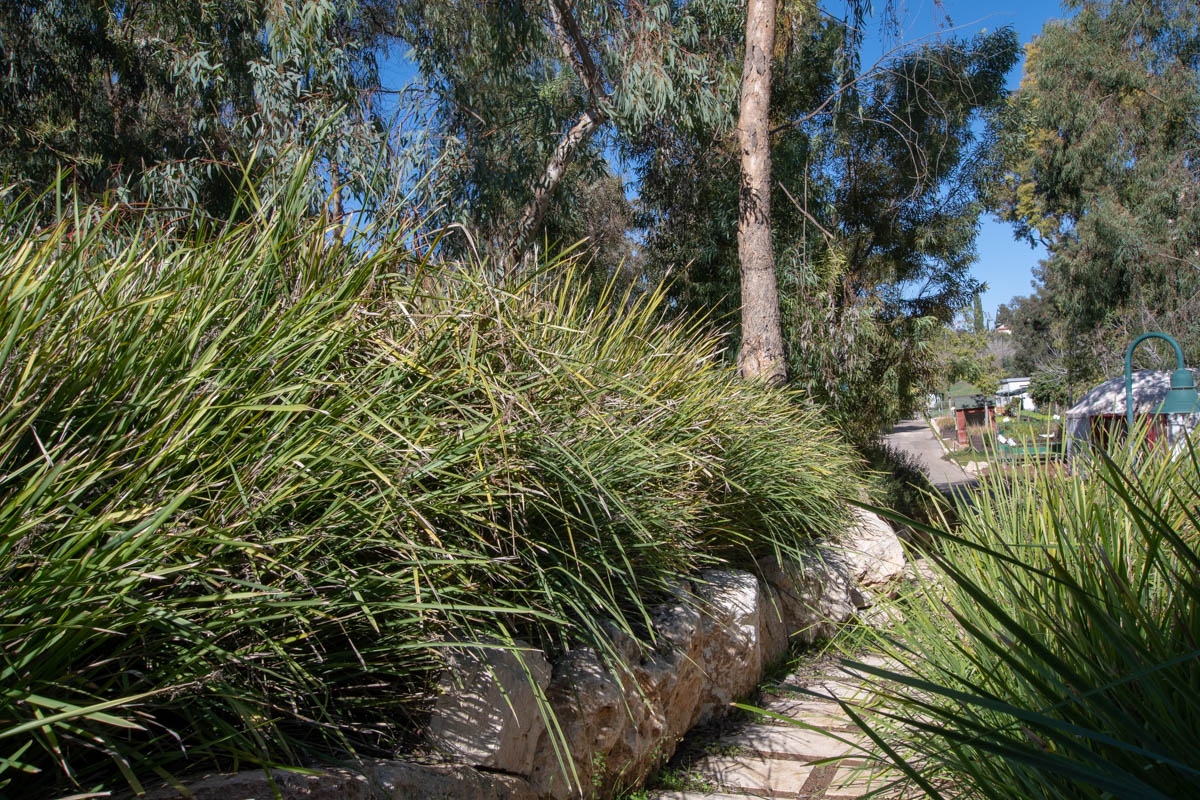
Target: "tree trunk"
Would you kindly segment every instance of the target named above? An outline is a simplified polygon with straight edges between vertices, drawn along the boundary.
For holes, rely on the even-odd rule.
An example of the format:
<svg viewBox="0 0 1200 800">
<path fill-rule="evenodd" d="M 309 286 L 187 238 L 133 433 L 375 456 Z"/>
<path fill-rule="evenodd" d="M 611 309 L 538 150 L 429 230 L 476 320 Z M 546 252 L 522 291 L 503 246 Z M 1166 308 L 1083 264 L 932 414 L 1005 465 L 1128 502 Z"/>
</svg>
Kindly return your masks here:
<svg viewBox="0 0 1200 800">
<path fill-rule="evenodd" d="M 560 139 L 542 175 L 534 185 L 532 197 L 522 212 L 512 239 L 510 253 L 511 267 L 517 267 L 535 235 L 542 225 L 554 191 L 579 148 L 605 119 L 600 113 L 590 110 L 584 112 L 575 124 Z"/>
<path fill-rule="evenodd" d="M 739 372 L 745 378 L 761 378 L 774 385 L 787 380 L 770 225 L 771 160 L 769 126 L 771 62 L 773 52 L 776 15 L 776 0 L 748 0 L 746 27 L 746 47 L 740 96 L 738 136 L 741 153 L 741 173 L 739 199 L 738 246 L 741 280 L 742 342 L 738 357 Z"/>
<path fill-rule="evenodd" d="M 330 211 L 332 219 L 334 239 L 339 243 L 344 240 L 345 232 L 344 209 L 343 205 L 342 188 L 340 181 L 339 168 L 337 162 L 331 161 L 330 166 L 331 194 L 331 207 Z"/>
</svg>

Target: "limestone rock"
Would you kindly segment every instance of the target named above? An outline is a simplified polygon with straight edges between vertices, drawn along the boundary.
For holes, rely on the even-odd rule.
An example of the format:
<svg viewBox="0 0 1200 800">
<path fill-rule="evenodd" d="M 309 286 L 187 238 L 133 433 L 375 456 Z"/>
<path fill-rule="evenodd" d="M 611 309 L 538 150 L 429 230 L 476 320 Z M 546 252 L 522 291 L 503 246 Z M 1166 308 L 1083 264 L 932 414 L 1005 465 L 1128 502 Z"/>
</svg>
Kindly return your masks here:
<svg viewBox="0 0 1200 800">
<path fill-rule="evenodd" d="M 702 614 L 696 607 L 697 597 L 689 596 L 680 602 L 656 606 L 649 611 L 657 640 L 656 648 L 639 661 L 634 671 L 639 686 L 662 706 L 666 738 L 672 741 L 671 748 L 673 752 L 674 740 L 683 736 L 698 720 L 706 685 L 710 678 L 706 671 L 702 649 L 704 644 Z"/>
<path fill-rule="evenodd" d="M 928 559 L 922 558 L 918 558 L 911 562 L 908 572 L 909 580 L 915 583 L 925 585 L 940 585 L 942 581 L 941 576 Z"/>
<path fill-rule="evenodd" d="M 855 587 L 851 593 L 851 598 L 854 603 L 856 608 L 860 611 L 871 608 L 877 604 L 879 595 L 870 589 L 863 587 Z"/>
<path fill-rule="evenodd" d="M 705 721 L 727 710 L 729 704 L 744 696 L 754 689 L 763 670 L 762 625 L 761 617 L 765 599 L 757 578 L 752 573 L 732 570 L 710 570 L 702 573 L 698 592 L 701 602 L 700 658 L 708 685 L 700 706 L 699 722 Z"/>
<path fill-rule="evenodd" d="M 211 775 L 185 783 L 190 794 L 186 795 L 174 788 L 151 791 L 145 800 L 241 800 L 273 800 L 280 795 L 286 800 L 406 800 L 410 798 L 426 798 L 488 800 L 536 800 L 536 796 L 526 781 L 514 776 L 482 772 L 462 765 L 427 765 L 396 761 L 379 760 L 355 764 L 355 769 L 331 769 L 319 775 L 304 775 L 282 770 L 270 770 L 270 779 L 263 770 L 249 770 L 232 774 Z"/>
<path fill-rule="evenodd" d="M 199 777 L 185 783 L 188 795 L 172 787 L 148 792 L 146 800 L 266 800 L 275 800 L 277 790 L 287 800 L 372 800 L 375 796 L 369 778 L 358 772 L 342 769 L 332 769 L 318 775 L 304 775 L 283 770 L 271 770 L 270 779 L 264 770 L 248 770 L 231 774 L 218 774 Z"/>
<path fill-rule="evenodd" d="M 851 509 L 854 521 L 838 545 L 838 550 L 852 580 L 860 586 L 876 585 L 892 581 L 902 576 L 906 563 L 903 547 L 898 537 L 888 522 L 870 511 L 856 507 Z"/>
<path fill-rule="evenodd" d="M 678 739 L 696 722 L 707 680 L 700 663 L 701 615 L 690 592 L 681 592 L 677 602 L 655 606 L 649 610 L 657 642 L 656 648 L 642 653 L 624 634 L 611 631 L 619 663 L 606 665 L 591 647 L 570 652 L 556 664 L 547 695 L 566 743 L 557 750 L 549 732 L 542 737 L 531 782 L 539 796 L 556 799 L 613 795 L 616 789 L 632 787 L 673 752 Z M 559 758 L 567 756 L 571 772 L 565 776 Z"/>
<path fill-rule="evenodd" d="M 542 731 L 530 780 L 538 796 L 550 798 L 581 797 L 593 784 L 593 764 L 596 753 L 603 754 L 615 749 L 631 724 L 622 682 L 591 648 L 579 648 L 566 654 L 555 664 L 554 673 L 547 691 L 547 698 L 556 719 L 561 738 L 552 731 Z"/>
<path fill-rule="evenodd" d="M 904 613 L 895 604 L 885 603 L 862 610 L 859 615 L 859 620 L 867 626 L 879 629 L 888 629 L 902 624 L 905 619 Z"/>
<path fill-rule="evenodd" d="M 834 552 L 814 550 L 811 556 L 800 563 L 782 563 L 776 558 L 762 559 L 759 564 L 760 572 L 777 599 L 781 610 L 784 626 L 790 636 L 806 643 L 832 636 L 840 625 L 850 619 L 856 609 L 854 586 L 844 562 Z"/>
<path fill-rule="evenodd" d="M 892 594 L 893 599 L 907 592 L 918 592 L 929 593 L 934 597 L 944 601 L 948 595 L 948 590 L 944 578 L 928 558 L 916 558 L 911 561 L 904 574 L 904 580 L 895 587 Z"/>
<path fill-rule="evenodd" d="M 536 800 L 537 796 L 527 781 L 515 776 L 480 771 L 467 767 L 452 765 L 421 765 L 397 761 L 383 762 L 372 771 L 373 782 L 376 788 L 374 796 L 383 800 L 407 800 L 411 798 L 443 798 L 447 800 L 458 800 L 468 798 L 472 800 Z"/>
<path fill-rule="evenodd" d="M 448 657 L 448 668 L 439 680 L 440 695 L 431 715 L 429 741 L 436 749 L 466 764 L 527 776 L 533 771 L 536 746 L 546 728 L 537 697 L 549 685 L 551 670 L 541 651 L 519 645 L 520 649 L 506 649 L 490 643 L 453 649 Z"/>
<path fill-rule="evenodd" d="M 774 664 L 787 655 L 789 647 L 789 637 L 791 632 L 785 620 L 785 611 L 777 590 L 770 585 L 762 585 L 763 603 L 760 621 L 760 632 L 763 668 Z"/>
</svg>

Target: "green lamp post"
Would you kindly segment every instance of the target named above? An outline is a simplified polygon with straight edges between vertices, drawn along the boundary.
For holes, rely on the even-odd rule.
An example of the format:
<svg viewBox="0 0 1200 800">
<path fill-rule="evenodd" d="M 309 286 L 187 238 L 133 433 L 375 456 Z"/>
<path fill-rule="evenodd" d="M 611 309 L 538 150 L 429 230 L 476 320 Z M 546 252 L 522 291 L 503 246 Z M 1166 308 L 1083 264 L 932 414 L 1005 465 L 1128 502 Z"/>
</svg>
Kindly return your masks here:
<svg viewBox="0 0 1200 800">
<path fill-rule="evenodd" d="M 1152 332 L 1139 335 L 1128 347 L 1125 358 L 1126 413 L 1128 430 L 1132 431 L 1134 423 L 1134 411 L 1132 381 L 1132 356 L 1135 349 L 1142 341 L 1151 338 L 1158 338 L 1167 341 L 1174 349 L 1177 361 L 1177 369 L 1172 373 L 1170 390 L 1160 407 L 1151 413 L 1168 415 L 1200 413 L 1200 396 L 1197 392 L 1193 375 L 1185 366 L 1182 350 L 1179 344 L 1169 335 L 1157 332 Z"/>
</svg>

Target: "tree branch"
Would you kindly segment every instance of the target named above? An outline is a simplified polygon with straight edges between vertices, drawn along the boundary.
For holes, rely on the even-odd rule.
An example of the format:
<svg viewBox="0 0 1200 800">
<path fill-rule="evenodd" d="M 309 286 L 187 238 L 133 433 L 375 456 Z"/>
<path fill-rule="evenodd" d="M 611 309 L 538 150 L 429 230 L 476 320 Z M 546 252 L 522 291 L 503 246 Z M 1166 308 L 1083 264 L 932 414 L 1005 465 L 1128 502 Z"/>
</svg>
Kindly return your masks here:
<svg viewBox="0 0 1200 800">
<path fill-rule="evenodd" d="M 809 213 L 807 209 L 798 202 L 783 183 L 777 179 L 777 183 L 787 197 L 801 214 L 820 231 L 826 239 L 828 243 L 832 244 L 835 239 L 834 235 L 823 226 Z"/>
<path fill-rule="evenodd" d="M 518 222 L 510 247 L 511 269 L 515 269 L 522 259 L 530 241 L 540 226 L 548 209 L 552 195 L 580 146 L 606 118 L 590 110 L 584 113 L 559 141 L 542 175 L 533 186 L 533 196 L 525 207 Z"/>
<path fill-rule="evenodd" d="M 584 38 L 567 0 L 550 0 L 550 9 L 553 29 L 566 58 L 590 95 L 590 111 L 604 116 L 599 107 L 600 101 L 606 98 L 602 76 L 591 56 L 590 48 Z"/>
</svg>

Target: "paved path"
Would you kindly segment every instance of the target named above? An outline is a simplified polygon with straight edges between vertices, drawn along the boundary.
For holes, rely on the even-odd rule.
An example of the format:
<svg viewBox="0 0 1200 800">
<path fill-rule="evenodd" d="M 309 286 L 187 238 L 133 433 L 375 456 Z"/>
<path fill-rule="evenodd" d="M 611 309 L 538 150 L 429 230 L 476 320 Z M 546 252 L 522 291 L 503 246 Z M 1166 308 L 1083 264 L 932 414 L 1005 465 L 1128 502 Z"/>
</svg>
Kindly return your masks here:
<svg viewBox="0 0 1200 800">
<path fill-rule="evenodd" d="M 943 457 L 944 453 L 941 445 L 926 421 L 922 418 L 901 421 L 885 438 L 886 443 L 897 449 L 910 454 L 916 458 L 936 488 L 944 494 L 950 494 L 960 487 L 974 486 L 976 482 L 964 472 L 959 465 Z"/>
<path fill-rule="evenodd" d="M 704 747 L 706 754 L 685 769 L 690 784 L 704 789 L 651 792 L 650 800 L 746 800 L 753 797 L 813 800 L 854 800 L 868 796 L 882 800 L 913 800 L 926 796 L 879 756 L 876 746 L 851 720 L 834 698 L 842 699 L 855 707 L 870 705 L 879 680 L 849 673 L 834 664 L 815 674 L 790 676 L 763 693 L 760 703 L 765 710 L 802 724 L 766 716 L 738 728 Z M 943 450 L 924 419 L 902 421 L 885 439 L 894 447 L 915 457 L 936 488 L 948 495 L 973 487 L 976 483 L 957 464 L 943 458 Z M 870 654 L 856 659 L 865 664 L 886 666 L 882 658 Z"/>
<path fill-rule="evenodd" d="M 804 727 L 766 716 L 727 735 L 706 747 L 710 754 L 693 763 L 687 773 L 692 784 L 705 787 L 698 790 L 651 793 L 651 800 L 746 800 L 751 797 L 790 798 L 809 800 L 851 800 L 869 795 L 882 800 L 911 800 L 925 795 L 907 784 L 896 770 L 884 767 L 875 755 L 875 745 L 858 729 L 833 698 L 841 698 L 852 705 L 869 704 L 873 693 L 866 677 L 847 673 L 833 666 L 823 675 L 787 678 L 762 697 L 762 707 L 778 715 L 803 722 Z M 884 667 L 883 660 L 873 655 L 857 659 L 863 663 Z"/>
</svg>

